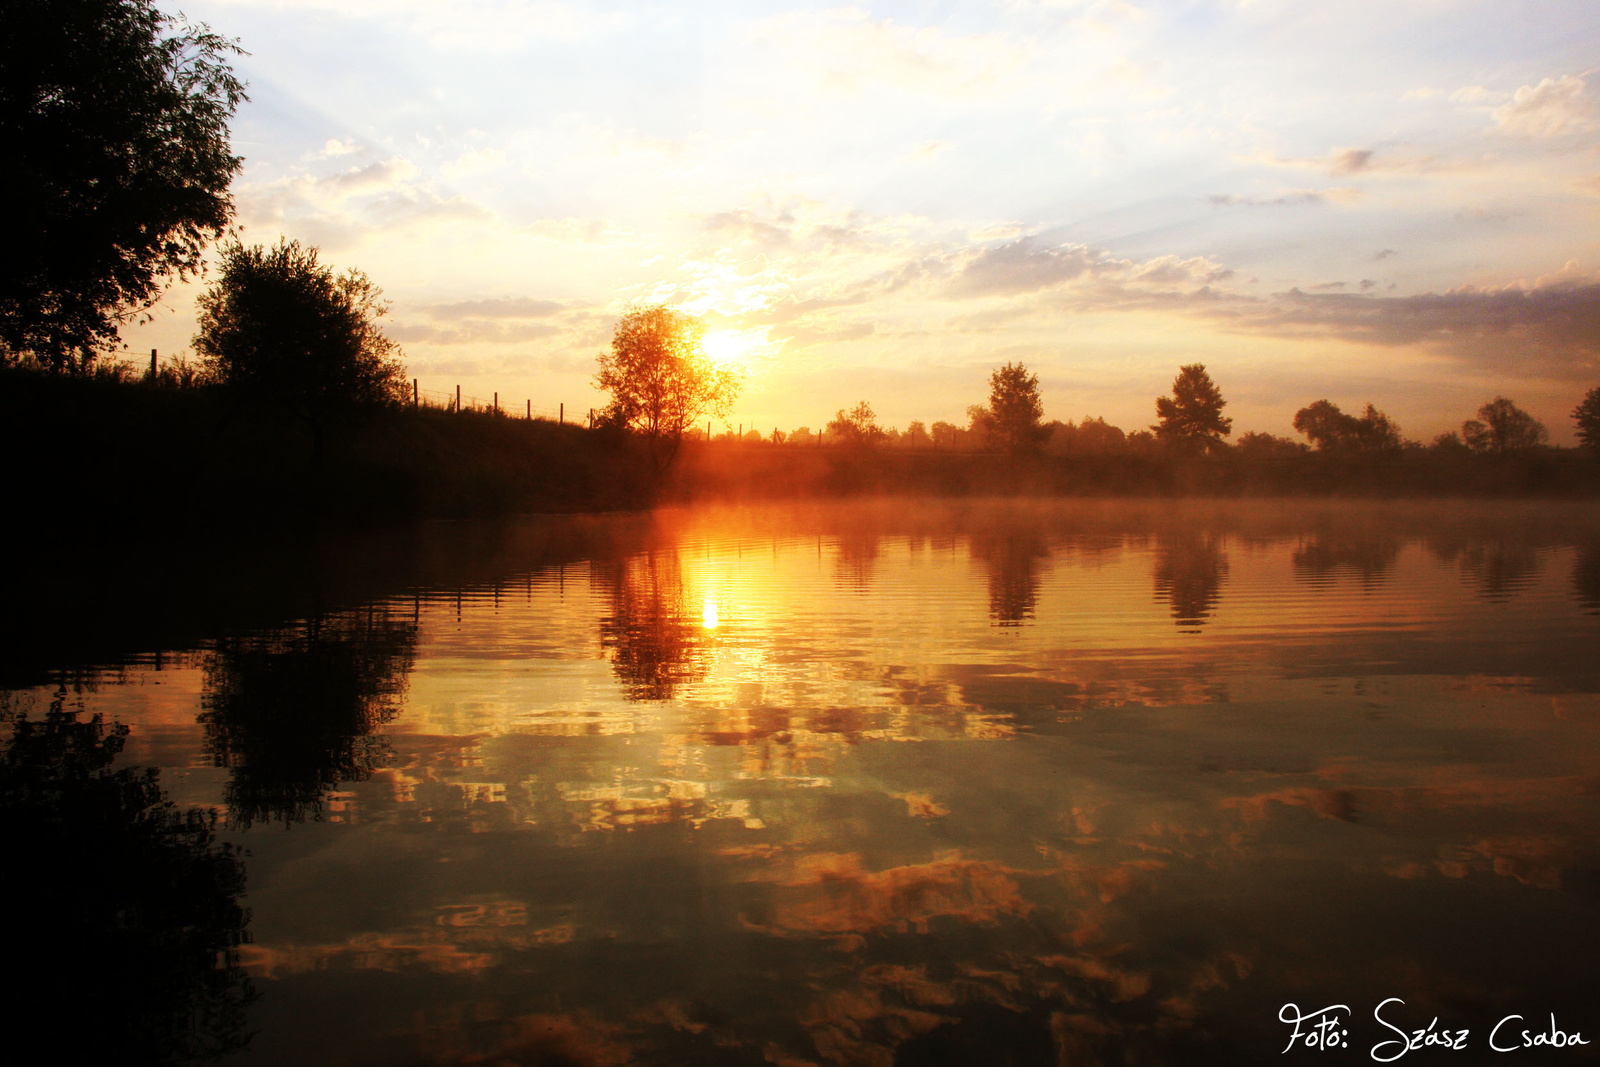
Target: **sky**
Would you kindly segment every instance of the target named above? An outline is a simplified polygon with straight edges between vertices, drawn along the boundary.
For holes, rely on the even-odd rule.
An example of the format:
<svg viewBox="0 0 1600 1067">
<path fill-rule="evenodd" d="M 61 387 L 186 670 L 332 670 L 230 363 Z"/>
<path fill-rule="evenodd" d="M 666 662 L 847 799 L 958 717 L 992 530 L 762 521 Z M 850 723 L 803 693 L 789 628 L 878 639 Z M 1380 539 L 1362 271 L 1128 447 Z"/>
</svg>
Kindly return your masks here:
<svg viewBox="0 0 1600 1067">
<path fill-rule="evenodd" d="M 704 317 L 716 355 L 749 373 L 728 425 L 793 431 L 867 399 L 883 425 L 966 421 L 966 407 L 987 402 L 991 370 L 1016 361 L 1038 374 L 1046 419 L 1101 417 L 1129 431 L 1149 426 L 1180 365 L 1203 362 L 1227 399 L 1235 430 L 1291 436 L 1294 411 L 1324 397 L 1355 413 L 1371 401 L 1420 441 L 1454 428 L 1500 394 L 1545 422 L 1555 443 L 1573 443 L 1572 409 L 1600 379 L 1600 11 L 1594 0 L 1340 0 L 974 0 L 830 7 L 755 3 L 562 3 L 537 0 L 201 0 L 181 9 L 247 50 L 234 64 L 250 95 L 233 122 L 237 219 L 244 242 L 314 244 L 329 265 L 363 270 L 392 303 L 385 327 L 423 390 L 491 398 L 516 411 L 582 413 L 605 402 L 591 382 L 619 316 L 632 306 L 665 301 Z M 123 331 L 132 351 L 190 349 L 198 286 L 172 287 L 148 324 Z"/>
</svg>

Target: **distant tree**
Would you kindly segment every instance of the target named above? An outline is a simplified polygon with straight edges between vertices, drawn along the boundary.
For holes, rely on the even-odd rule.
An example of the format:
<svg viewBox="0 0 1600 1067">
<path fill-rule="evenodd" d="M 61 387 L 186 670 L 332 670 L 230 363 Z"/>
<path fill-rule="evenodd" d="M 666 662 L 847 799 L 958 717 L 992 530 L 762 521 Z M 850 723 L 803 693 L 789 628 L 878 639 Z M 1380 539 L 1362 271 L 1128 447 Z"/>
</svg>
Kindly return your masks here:
<svg viewBox="0 0 1600 1067">
<path fill-rule="evenodd" d="M 927 448 L 931 443 L 931 439 L 923 422 L 919 420 L 913 420 L 909 424 L 901 439 L 902 446 L 913 448 Z"/>
<path fill-rule="evenodd" d="M 1399 428 L 1388 416 L 1368 403 L 1361 417 L 1349 416 L 1329 400 L 1321 399 L 1295 413 L 1293 427 L 1304 435 L 1320 451 L 1366 452 L 1371 453 L 1396 451 L 1401 447 Z"/>
<path fill-rule="evenodd" d="M 993 418 L 988 408 L 982 405 L 969 405 L 966 411 L 968 419 L 968 426 L 965 432 L 966 443 L 972 448 L 986 448 L 990 446 L 994 428 Z"/>
<path fill-rule="evenodd" d="M 398 347 L 384 336 L 376 320 L 388 312 L 380 290 L 355 268 L 340 275 L 318 261 L 318 251 L 287 240 L 270 249 L 236 243 L 223 248 L 217 280 L 199 299 L 199 332 L 193 343 L 215 379 L 238 390 L 250 400 L 281 405 L 310 427 L 315 455 L 321 457 L 327 421 L 355 409 L 400 401 L 407 391 Z"/>
<path fill-rule="evenodd" d="M 848 412 L 841 408 L 827 426 L 827 434 L 839 443 L 858 446 L 869 446 L 879 443 L 886 435 L 876 422 L 874 413 L 869 403 L 863 400 Z"/>
<path fill-rule="evenodd" d="M 1106 454 L 1119 451 L 1125 446 L 1127 438 L 1123 430 L 1106 422 L 1102 416 L 1084 417 L 1077 427 L 1076 446 L 1078 450 L 1092 454 Z"/>
<path fill-rule="evenodd" d="M 1020 454 L 1036 451 L 1044 442 L 1045 435 L 1040 424 L 1042 409 L 1037 375 L 1029 373 L 1023 363 L 1008 363 L 992 371 L 988 413 L 988 422 L 993 439 L 1011 453 Z"/>
<path fill-rule="evenodd" d="M 1532 448 L 1544 443 L 1548 435 L 1545 427 L 1530 415 L 1519 408 L 1508 398 L 1498 397 L 1478 409 L 1478 418 L 1463 422 L 1461 433 L 1466 445 L 1474 451 L 1485 453 L 1507 454 Z"/>
<path fill-rule="evenodd" d="M 1594 452 L 1600 452 L 1600 385 L 1589 390 L 1582 401 L 1573 412 L 1573 417 L 1577 423 L 1577 435 L 1583 446 Z"/>
<path fill-rule="evenodd" d="M 813 433 L 807 426 L 801 426 L 792 431 L 787 436 L 788 443 L 802 445 L 816 443 Z"/>
<path fill-rule="evenodd" d="M 951 423 L 940 420 L 934 422 L 929 431 L 930 438 L 933 448 L 950 449 L 956 446 L 960 429 Z"/>
<path fill-rule="evenodd" d="M 0 198 L 7 210 L 5 253 L 0 258 L 0 351 L 31 355 L 50 369 L 83 369 L 114 343 L 120 325 L 155 301 L 164 277 L 191 277 L 201 269 L 203 248 L 222 234 L 234 210 L 227 186 L 243 161 L 231 152 L 227 124 L 245 95 L 227 60 L 241 51 L 237 43 L 160 11 L 151 0 L 8 0 L 0 40 L 0 140 L 6 155 L 0 171 Z"/>
<path fill-rule="evenodd" d="M 1151 427 L 1159 439 L 1188 449 L 1207 450 L 1220 446 L 1231 431 L 1231 419 L 1220 414 L 1226 402 L 1202 364 L 1183 365 L 1173 384 L 1173 396 L 1156 398 L 1156 407 L 1159 423 Z"/>
<path fill-rule="evenodd" d="M 704 326 L 698 319 L 663 303 L 633 308 L 623 315 L 616 328 L 610 352 L 601 354 L 595 385 L 613 396 L 606 410 L 609 419 L 675 445 L 700 415 L 709 412 L 724 419 L 743 386 L 743 375 L 735 369 L 717 366 L 703 350 Z"/>
<path fill-rule="evenodd" d="M 1254 431 L 1243 434 L 1235 443 L 1234 448 L 1238 455 L 1253 460 L 1264 460 L 1287 459 L 1304 454 L 1307 450 L 1307 446 L 1287 438 Z"/>
</svg>

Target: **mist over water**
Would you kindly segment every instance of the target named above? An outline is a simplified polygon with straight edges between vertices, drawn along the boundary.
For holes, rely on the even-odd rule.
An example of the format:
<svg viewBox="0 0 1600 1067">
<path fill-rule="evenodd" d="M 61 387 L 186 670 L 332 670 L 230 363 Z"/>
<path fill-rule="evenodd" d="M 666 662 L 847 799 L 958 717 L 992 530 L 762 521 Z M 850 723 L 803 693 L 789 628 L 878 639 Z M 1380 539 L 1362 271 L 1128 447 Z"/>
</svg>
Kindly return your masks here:
<svg viewBox="0 0 1600 1067">
<path fill-rule="evenodd" d="M 412 542 L 256 561 L 237 592 L 177 588 L 145 634 L 135 622 L 80 624 L 56 603 L 49 628 L 7 661 L 6 734 L 49 718 L 125 727 L 115 767 L 151 770 L 173 804 L 217 812 L 219 838 L 242 849 L 249 936 L 225 973 L 255 990 L 241 1063 L 1249 1063 L 1281 1059 L 1292 1033 L 1279 1009 L 1349 1004 L 1347 1061 L 1392 1036 L 1372 1011 L 1408 1030 L 1438 1023 L 1472 1035 L 1451 1063 L 1498 1062 L 1488 1031 L 1509 1013 L 1600 1036 L 1592 996 L 1600 939 L 1600 511 L 1587 504 L 969 501 L 792 505 L 432 529 Z M 1586 1063 L 1600 1042 L 1559 1054 Z M 11 743 L 12 766 L 38 748 Z"/>
</svg>

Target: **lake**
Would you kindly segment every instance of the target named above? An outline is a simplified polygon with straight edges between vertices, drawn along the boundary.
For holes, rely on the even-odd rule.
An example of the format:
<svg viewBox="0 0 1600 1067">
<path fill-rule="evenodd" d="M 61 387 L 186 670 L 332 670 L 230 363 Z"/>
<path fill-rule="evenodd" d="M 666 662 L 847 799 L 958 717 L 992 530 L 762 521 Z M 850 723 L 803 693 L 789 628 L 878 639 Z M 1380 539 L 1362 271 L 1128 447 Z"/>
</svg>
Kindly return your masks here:
<svg viewBox="0 0 1600 1067">
<path fill-rule="evenodd" d="M 55 1022 L 63 1062 L 84 1046 L 129 1062 L 163 1062 L 219 1050 L 234 1064 L 1054 1064 L 1312 1061 L 1595 1062 L 1600 1030 L 1600 507 L 1562 503 L 887 501 L 544 519 L 305 544 L 227 562 L 101 561 L 92 583 L 29 586 L 37 612 L 14 604 L 3 698 L 12 972 L 35 985 L 16 1010 Z"/>
</svg>

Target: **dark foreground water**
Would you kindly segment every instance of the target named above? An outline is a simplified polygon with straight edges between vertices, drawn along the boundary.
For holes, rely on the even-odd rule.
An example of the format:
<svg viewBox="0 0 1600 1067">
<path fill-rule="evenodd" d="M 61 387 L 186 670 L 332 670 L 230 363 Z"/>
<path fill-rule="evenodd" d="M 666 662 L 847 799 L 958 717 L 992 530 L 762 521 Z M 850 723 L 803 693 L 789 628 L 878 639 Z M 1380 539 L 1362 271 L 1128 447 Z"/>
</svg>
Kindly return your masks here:
<svg viewBox="0 0 1600 1067">
<path fill-rule="evenodd" d="M 15 605 L 6 669 L 3 823 L 11 1023 L 52 1042 L 51 1061 L 158 1062 L 224 1050 L 235 1064 L 1060 1064 L 1313 1062 L 1594 1063 L 1600 1018 L 1600 510 L 1566 505 L 887 503 L 562 520 L 497 530 L 434 528 L 405 543 L 352 543 L 179 578 L 129 562 L 130 577 Z"/>
</svg>

